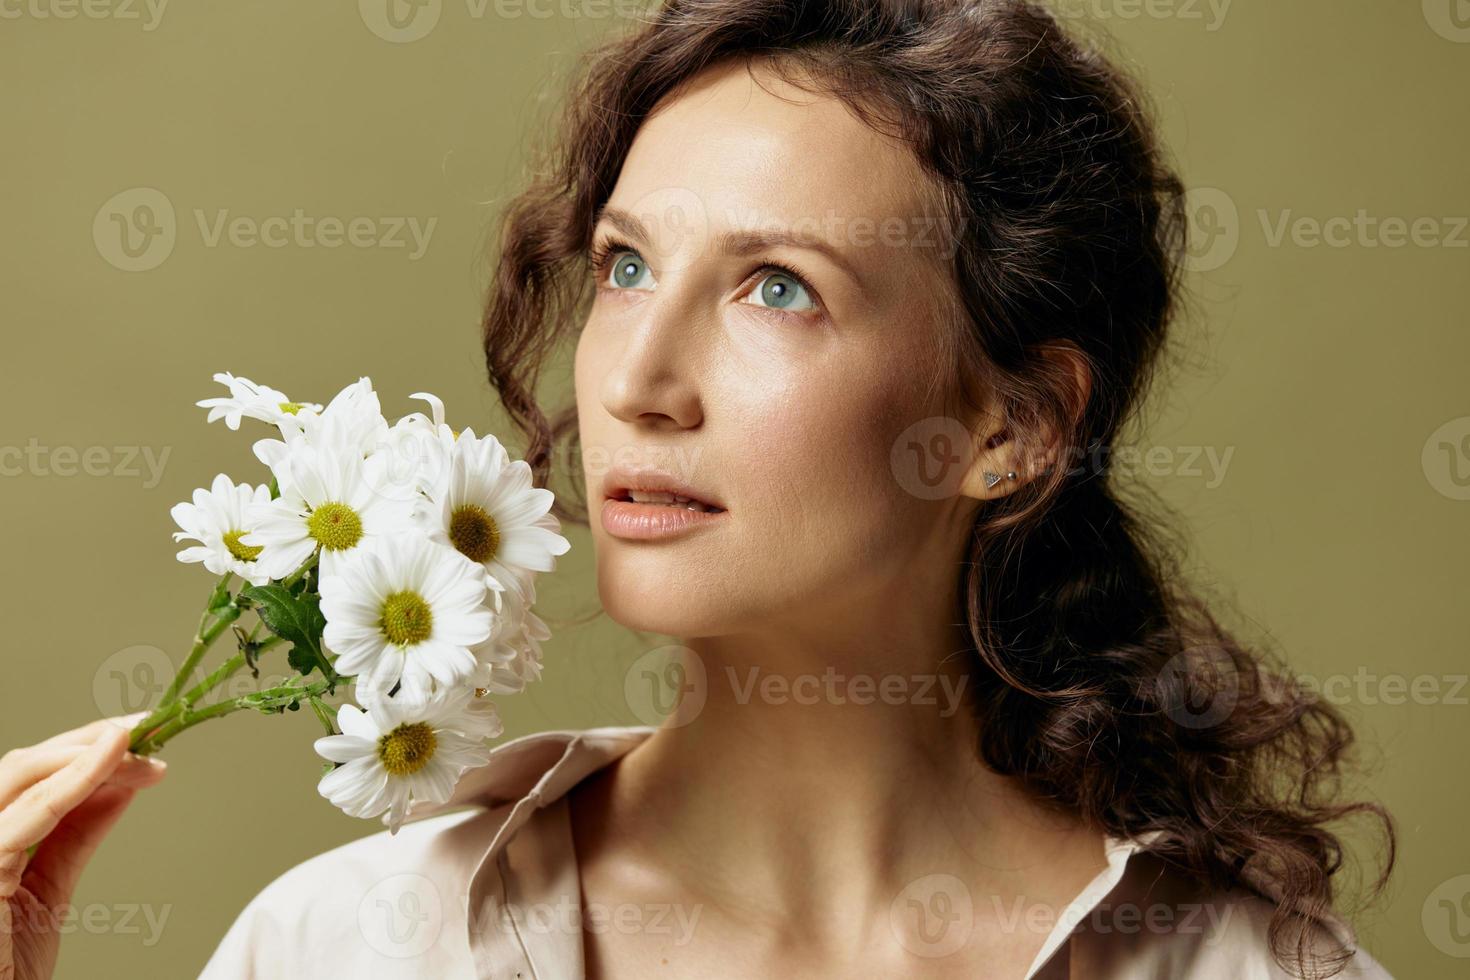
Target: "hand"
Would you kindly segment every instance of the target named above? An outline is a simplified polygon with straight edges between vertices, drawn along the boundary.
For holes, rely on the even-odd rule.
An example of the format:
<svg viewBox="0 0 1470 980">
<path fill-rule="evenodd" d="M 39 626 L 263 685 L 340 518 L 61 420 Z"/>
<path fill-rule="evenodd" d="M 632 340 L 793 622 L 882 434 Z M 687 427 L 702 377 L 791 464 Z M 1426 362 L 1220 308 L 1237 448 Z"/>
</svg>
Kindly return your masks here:
<svg viewBox="0 0 1470 980">
<path fill-rule="evenodd" d="M 59 925 L 85 864 L 139 789 L 160 782 L 167 765 L 158 760 L 136 756 L 126 751 L 131 727 L 145 716 L 101 719 L 30 746 L 8 751 L 0 760 L 0 980 L 48 980 L 53 974 L 59 952 Z M 27 851 L 32 845 L 39 845 L 32 856 Z"/>
</svg>

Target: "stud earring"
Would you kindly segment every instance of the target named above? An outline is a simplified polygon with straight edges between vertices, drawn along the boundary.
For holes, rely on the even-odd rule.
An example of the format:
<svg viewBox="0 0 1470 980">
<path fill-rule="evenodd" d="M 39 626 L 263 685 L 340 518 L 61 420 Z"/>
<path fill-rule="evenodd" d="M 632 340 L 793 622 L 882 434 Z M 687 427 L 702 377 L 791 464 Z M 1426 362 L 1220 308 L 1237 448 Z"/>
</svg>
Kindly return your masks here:
<svg viewBox="0 0 1470 980">
<path fill-rule="evenodd" d="M 987 489 L 993 488 L 1002 478 L 999 474 L 989 472 L 985 472 L 983 476 L 986 488 Z M 1006 479 L 1012 480 L 1016 479 L 1017 475 L 1014 471 L 1008 471 L 1005 476 Z"/>
</svg>

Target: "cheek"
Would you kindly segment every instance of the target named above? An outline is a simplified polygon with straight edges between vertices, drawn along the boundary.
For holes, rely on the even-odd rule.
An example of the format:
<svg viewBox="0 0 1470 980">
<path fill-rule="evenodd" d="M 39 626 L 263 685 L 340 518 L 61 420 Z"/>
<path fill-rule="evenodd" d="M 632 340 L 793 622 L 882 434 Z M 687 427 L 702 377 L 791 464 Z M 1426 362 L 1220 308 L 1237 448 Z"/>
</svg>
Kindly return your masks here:
<svg viewBox="0 0 1470 980">
<path fill-rule="evenodd" d="M 601 398 L 601 385 L 610 365 L 610 355 L 606 347 L 605 335 L 594 329 L 590 324 L 582 329 L 578 336 L 574 350 L 573 367 L 573 392 L 578 412 L 579 430 L 584 440 L 595 433 L 606 413 Z"/>
<path fill-rule="evenodd" d="M 891 371 L 875 365 L 867 372 L 848 363 L 840 372 L 805 371 L 802 378 L 773 392 L 775 397 L 748 406 L 736 429 L 742 432 L 742 499 L 754 502 L 759 546 L 778 559 L 787 574 L 816 579 L 883 573 L 901 559 L 906 543 L 923 540 L 922 525 L 933 518 L 933 508 L 905 492 L 894 477 L 889 460 L 894 438 L 908 426 L 910 414 L 922 411 L 905 391 L 895 390 Z"/>
</svg>

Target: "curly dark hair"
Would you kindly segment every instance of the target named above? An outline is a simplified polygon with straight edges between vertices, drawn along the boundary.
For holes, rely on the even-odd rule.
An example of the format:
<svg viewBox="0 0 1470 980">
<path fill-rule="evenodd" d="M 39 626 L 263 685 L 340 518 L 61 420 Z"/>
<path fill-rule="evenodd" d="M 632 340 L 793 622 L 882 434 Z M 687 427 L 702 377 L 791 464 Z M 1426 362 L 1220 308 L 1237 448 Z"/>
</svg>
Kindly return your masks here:
<svg viewBox="0 0 1470 980">
<path fill-rule="evenodd" d="M 905 140 L 934 184 L 953 238 L 949 390 L 971 407 L 982 389 L 1001 407 L 1005 430 L 1022 445 L 1033 432 L 1060 433 L 1066 465 L 979 510 L 956 601 L 972 635 L 981 759 L 1046 801 L 1121 837 L 1156 833 L 1149 852 L 1202 884 L 1247 888 L 1275 905 L 1267 935 L 1277 962 L 1301 975 L 1338 973 L 1353 951 L 1340 943 L 1323 955 L 1312 934 L 1330 914 L 1345 847 L 1327 825 L 1355 813 L 1373 818 L 1386 840 L 1380 892 L 1394 864 L 1395 832 L 1391 817 L 1379 804 L 1339 798 L 1353 734 L 1338 710 L 1312 696 L 1264 652 L 1247 649 L 1222 628 L 1203 600 L 1181 586 L 1177 548 L 1123 496 L 1107 464 L 1121 425 L 1137 415 L 1181 303 L 1186 221 L 1184 188 L 1159 147 L 1147 101 L 1131 79 L 1037 4 L 1004 0 L 670 0 L 637 24 L 581 56 L 561 125 L 549 130 L 529 186 L 506 207 L 482 327 L 489 380 L 528 441 L 527 457 L 544 485 L 557 445 L 577 441 L 575 405 L 548 419 L 534 393 L 543 367 L 586 317 L 590 236 L 640 124 L 661 100 L 702 69 L 722 59 L 760 60 L 793 84 L 815 85 L 848 105 L 866 124 Z M 1080 356 L 1091 374 L 1088 390 L 1048 351 L 1062 345 Z M 574 507 L 558 502 L 560 518 L 586 523 L 579 486 Z"/>
</svg>

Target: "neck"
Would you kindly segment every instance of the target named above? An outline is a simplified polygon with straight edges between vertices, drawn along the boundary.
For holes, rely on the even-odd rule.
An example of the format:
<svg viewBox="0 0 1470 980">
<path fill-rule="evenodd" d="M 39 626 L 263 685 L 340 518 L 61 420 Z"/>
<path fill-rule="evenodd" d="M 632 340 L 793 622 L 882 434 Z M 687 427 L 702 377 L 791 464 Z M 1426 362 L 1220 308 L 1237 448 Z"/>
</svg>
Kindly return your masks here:
<svg viewBox="0 0 1470 980">
<path fill-rule="evenodd" d="M 1068 816 L 1048 812 L 1011 779 L 988 770 L 978 758 L 979 723 L 970 697 L 968 637 L 947 612 L 871 602 L 872 615 L 804 616 L 811 629 L 786 622 L 756 634 L 690 640 L 682 657 L 682 709 L 602 779 L 594 809 L 609 817 L 599 834 L 616 835 L 622 853 L 640 854 L 645 870 L 659 868 L 731 916 L 842 942 L 874 924 L 910 884 L 933 874 L 956 875 L 973 891 L 977 916 L 1014 907 L 1015 900 L 1065 905 L 1103 865 L 1101 838 Z M 1061 875 L 1038 873 L 1039 861 L 1064 858 Z"/>
</svg>

